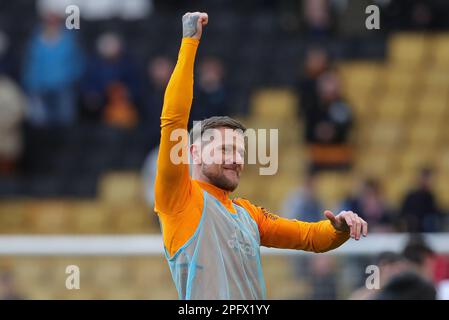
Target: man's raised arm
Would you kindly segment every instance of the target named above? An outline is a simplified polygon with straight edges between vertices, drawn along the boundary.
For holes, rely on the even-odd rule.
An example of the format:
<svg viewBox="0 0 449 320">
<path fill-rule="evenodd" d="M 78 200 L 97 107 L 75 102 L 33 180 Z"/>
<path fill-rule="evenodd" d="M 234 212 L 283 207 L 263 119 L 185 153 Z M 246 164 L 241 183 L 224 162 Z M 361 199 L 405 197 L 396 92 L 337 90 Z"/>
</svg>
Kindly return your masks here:
<svg viewBox="0 0 449 320">
<path fill-rule="evenodd" d="M 202 28 L 208 23 L 208 16 L 204 13 L 185 13 L 182 19 L 183 31 L 183 37 L 177 63 L 166 89 L 161 118 L 161 139 L 159 149 L 155 187 L 155 210 L 160 213 L 174 213 L 181 210 L 187 199 L 190 187 L 189 166 L 187 162 L 173 157 L 182 155 L 186 160 L 188 156 L 188 140 L 187 127 L 193 96 L 193 80 L 194 62 L 197 49 L 202 33 Z M 178 135 L 180 129 L 184 130 L 182 137 Z"/>
</svg>

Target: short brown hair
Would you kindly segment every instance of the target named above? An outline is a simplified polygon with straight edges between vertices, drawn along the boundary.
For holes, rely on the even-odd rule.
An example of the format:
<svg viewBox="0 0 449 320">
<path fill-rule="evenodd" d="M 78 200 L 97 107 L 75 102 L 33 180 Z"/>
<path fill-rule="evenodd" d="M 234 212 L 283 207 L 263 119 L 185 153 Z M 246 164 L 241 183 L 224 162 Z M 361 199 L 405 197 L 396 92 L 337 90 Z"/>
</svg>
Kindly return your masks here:
<svg viewBox="0 0 449 320">
<path fill-rule="evenodd" d="M 194 127 L 190 130 L 189 137 L 190 143 L 193 143 L 193 136 L 194 128 L 200 125 L 201 129 L 200 135 L 201 133 L 201 137 L 205 131 L 209 129 L 220 128 L 224 127 L 225 128 L 229 128 L 235 130 L 240 130 L 244 133 L 247 130 L 245 126 L 239 121 L 227 116 L 215 116 L 208 118 L 196 123 Z"/>
</svg>

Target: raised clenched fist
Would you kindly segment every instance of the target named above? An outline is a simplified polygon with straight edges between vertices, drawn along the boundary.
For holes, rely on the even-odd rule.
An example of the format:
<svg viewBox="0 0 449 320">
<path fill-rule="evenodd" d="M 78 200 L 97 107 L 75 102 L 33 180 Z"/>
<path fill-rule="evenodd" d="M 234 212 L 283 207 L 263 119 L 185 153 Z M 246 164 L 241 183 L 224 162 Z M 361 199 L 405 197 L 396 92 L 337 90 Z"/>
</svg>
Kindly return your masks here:
<svg viewBox="0 0 449 320">
<path fill-rule="evenodd" d="M 202 34 L 202 30 L 204 26 L 208 24 L 208 17 L 207 13 L 197 12 L 191 13 L 189 12 L 184 15 L 182 19 L 183 29 L 183 37 L 188 37 L 200 40 Z"/>
</svg>

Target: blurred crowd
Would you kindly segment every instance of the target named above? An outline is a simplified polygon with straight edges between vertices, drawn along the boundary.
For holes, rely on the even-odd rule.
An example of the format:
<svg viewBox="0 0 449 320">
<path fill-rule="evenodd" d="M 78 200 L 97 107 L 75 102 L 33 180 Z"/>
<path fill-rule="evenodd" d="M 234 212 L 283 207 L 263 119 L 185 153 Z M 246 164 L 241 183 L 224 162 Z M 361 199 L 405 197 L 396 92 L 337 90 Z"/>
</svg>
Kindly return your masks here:
<svg viewBox="0 0 449 320">
<path fill-rule="evenodd" d="M 107 6 L 100 11 L 90 7 L 89 18 L 110 20 L 112 28 L 102 28 L 94 38 L 91 46 L 86 45 L 83 21 L 80 30 L 67 30 L 63 14 L 50 9 L 57 1 L 36 1 L 37 8 L 43 8 L 26 33 L 26 44 L 20 49 L 14 44 L 16 29 L 3 29 L 6 19 L 16 26 L 18 17 L 10 14 L 6 2 L 1 4 L 0 33 L 0 178 L 23 174 L 23 155 L 38 132 L 55 128 L 61 133 L 88 123 L 87 128 L 104 127 L 125 132 L 144 127 L 145 143 L 141 148 L 145 149 L 147 175 L 154 177 L 156 149 L 159 139 L 159 120 L 165 89 L 176 61 L 175 56 L 181 29 L 172 26 L 173 30 L 145 28 L 152 37 L 170 49 L 138 55 L 141 43 L 150 41 L 146 39 L 128 39 L 127 33 L 114 27 L 114 22 L 129 23 L 134 19 L 144 19 L 146 23 L 159 23 L 158 15 L 170 12 L 177 24 L 183 12 L 199 9 L 210 12 L 217 22 L 209 26 L 211 35 L 197 63 L 194 93 L 194 105 L 189 122 L 215 115 L 247 114 L 248 95 L 259 86 L 292 86 L 299 95 L 298 117 L 303 129 L 299 134 L 306 145 L 311 161 L 306 176 L 285 200 L 282 213 L 290 218 L 311 222 L 322 220 L 323 204 L 316 191 L 316 175 L 323 170 L 349 170 L 354 158 L 349 136 L 356 121 L 351 106 L 342 93 L 340 80 L 333 65 L 334 59 L 368 57 L 383 58 L 386 33 L 401 30 L 448 30 L 448 1 L 400 0 L 349 1 L 345 0 L 264 0 L 251 2 L 219 0 L 197 2 L 193 9 L 174 0 L 133 1 L 135 8 L 114 11 L 122 17 L 106 16 L 114 10 L 105 8 L 119 2 L 103 0 L 98 6 Z M 404 192 L 400 206 L 394 207 L 387 201 L 381 184 L 374 178 L 367 178 L 334 209 L 355 211 L 369 223 L 370 232 L 447 232 L 449 225 L 445 209 L 439 207 L 433 188 L 433 169 L 424 167 L 416 173 L 415 184 Z M 433 298 L 448 291 L 447 287 L 436 288 L 429 280 L 440 283 L 449 276 L 447 261 L 437 256 L 423 240 L 412 238 L 401 253 L 384 252 L 373 263 L 381 268 L 381 290 L 357 290 L 351 297 L 355 299 Z M 310 298 L 335 299 L 337 290 L 336 261 L 332 257 L 318 256 L 307 260 L 300 258 L 294 262 L 299 277 L 309 274 L 312 288 Z M 373 3 L 380 6 L 382 30 L 373 37 L 364 27 L 366 6 Z M 15 290 L 11 275 L 5 273 L 0 275 L 0 298 L 13 299 L 22 298 Z M 147 179 L 147 196 L 152 203 L 152 179 Z M 70 154 L 62 158 L 61 167 L 70 167 L 65 160 L 75 161 Z M 32 161 L 37 161 L 37 153 L 45 153 L 43 145 L 32 155 Z M 134 169 L 140 169 L 144 159 L 139 158 Z M 105 166 L 101 159 L 93 161 L 98 165 Z M 37 188 L 46 192 L 40 180 Z M 236 16 L 240 16 L 244 23 L 238 24 Z M 87 6 L 88 1 L 73 1 Z M 362 45 L 365 38 L 371 45 Z M 283 43 L 282 50 L 273 50 Z M 124 143 L 132 146 L 131 138 Z M 218 27 L 226 34 L 217 33 Z"/>
<path fill-rule="evenodd" d="M 412 233 L 433 232 L 446 232 L 449 226 L 448 216 L 444 209 L 439 207 L 433 188 L 433 174 L 430 168 L 422 168 L 416 175 L 415 182 L 408 190 L 404 190 L 404 194 L 399 207 L 393 207 L 386 199 L 381 185 L 376 179 L 370 178 L 363 181 L 335 208 L 337 212 L 344 210 L 357 212 L 369 225 L 371 232 L 408 232 Z M 292 191 L 284 201 L 282 212 L 289 218 L 310 222 L 322 221 L 323 202 L 317 194 L 315 179 L 316 173 L 310 172 L 297 189 Z"/>
</svg>

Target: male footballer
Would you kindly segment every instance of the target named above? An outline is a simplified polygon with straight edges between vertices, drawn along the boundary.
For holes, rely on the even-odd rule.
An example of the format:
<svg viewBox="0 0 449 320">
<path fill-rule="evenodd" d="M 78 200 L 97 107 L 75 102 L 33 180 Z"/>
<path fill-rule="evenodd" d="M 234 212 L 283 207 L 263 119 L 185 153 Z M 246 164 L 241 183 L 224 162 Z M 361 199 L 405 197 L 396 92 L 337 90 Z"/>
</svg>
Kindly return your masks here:
<svg viewBox="0 0 449 320">
<path fill-rule="evenodd" d="M 367 223 L 352 211 L 344 211 L 336 215 L 327 210 L 323 213 L 327 219 L 316 223 L 309 223 L 282 218 L 242 198 L 230 199 L 229 194 L 237 188 L 244 167 L 243 160 L 245 149 L 244 137 L 245 127 L 238 121 L 228 117 L 211 117 L 200 122 L 201 135 L 210 129 L 224 136 L 231 131 L 232 139 L 213 139 L 206 141 L 191 134 L 190 141 L 173 139 L 173 133 L 181 128 L 186 132 L 193 98 L 193 78 L 195 57 L 203 29 L 208 23 L 207 13 L 185 13 L 182 19 L 183 36 L 176 66 L 166 89 L 161 119 L 161 134 L 155 190 L 155 208 L 161 223 L 166 256 L 180 299 L 267 299 L 260 257 L 260 246 L 294 249 L 318 252 L 324 252 L 337 248 L 351 237 L 358 240 L 368 232 Z M 190 177 L 189 163 L 174 161 L 173 155 L 181 142 L 181 152 L 188 153 L 192 162 Z M 206 159 L 204 148 L 208 150 Z"/>
</svg>

